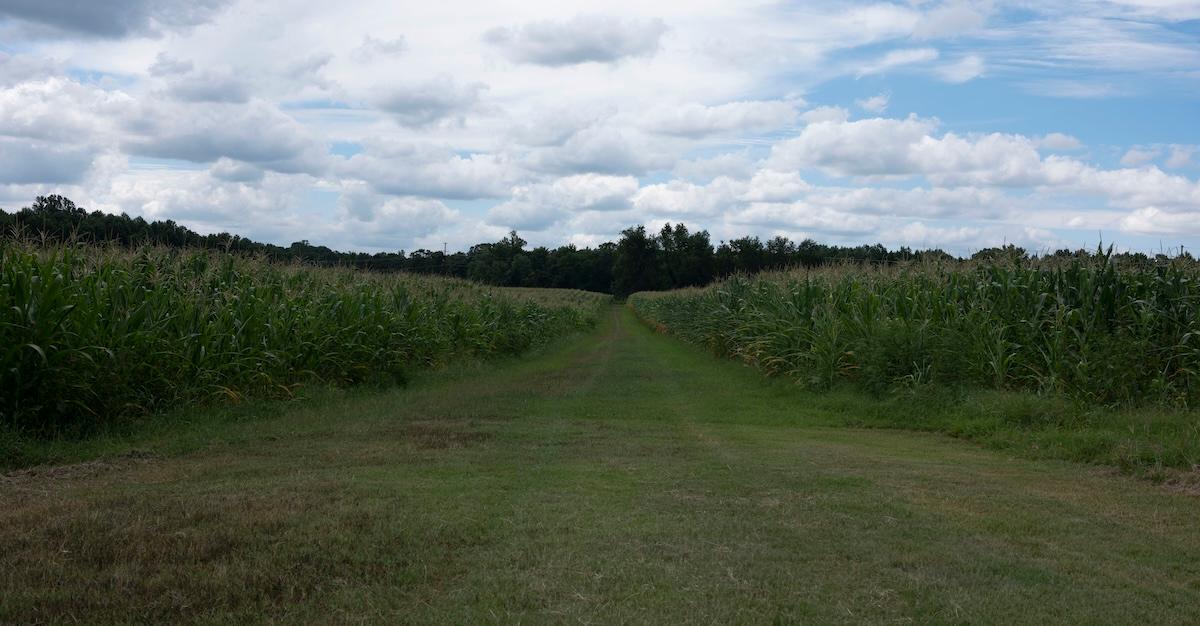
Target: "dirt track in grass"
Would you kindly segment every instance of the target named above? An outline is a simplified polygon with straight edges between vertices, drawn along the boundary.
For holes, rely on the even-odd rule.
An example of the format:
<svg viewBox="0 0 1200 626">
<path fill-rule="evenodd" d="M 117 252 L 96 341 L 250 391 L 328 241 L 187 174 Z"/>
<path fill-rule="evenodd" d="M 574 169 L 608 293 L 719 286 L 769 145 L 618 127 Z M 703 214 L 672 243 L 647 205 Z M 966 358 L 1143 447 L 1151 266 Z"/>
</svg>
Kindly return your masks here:
<svg viewBox="0 0 1200 626">
<path fill-rule="evenodd" d="M 0 482 L 0 623 L 319 622 L 864 622 L 1182 623 L 1200 620 L 1200 499 L 1084 465 L 1017 459 L 938 435 L 833 427 L 792 388 L 649 331 L 616 306 L 600 329 L 532 357 L 384 392 L 353 392 L 225 426 L 229 435 L 185 454 L 140 454 L 85 466 L 11 474 Z"/>
</svg>

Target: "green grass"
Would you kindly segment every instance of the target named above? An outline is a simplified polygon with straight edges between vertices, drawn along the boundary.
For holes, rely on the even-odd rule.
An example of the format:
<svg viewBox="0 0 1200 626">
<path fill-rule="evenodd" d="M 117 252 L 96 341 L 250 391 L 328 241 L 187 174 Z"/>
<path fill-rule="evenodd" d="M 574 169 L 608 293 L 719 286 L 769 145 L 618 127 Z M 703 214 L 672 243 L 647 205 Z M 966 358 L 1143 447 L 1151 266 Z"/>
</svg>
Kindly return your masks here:
<svg viewBox="0 0 1200 626">
<path fill-rule="evenodd" d="M 423 377 L 396 391 L 352 390 L 276 407 L 264 415 L 222 421 L 213 440 L 173 450 L 170 435 L 124 442 L 142 454 L 5 475 L 0 491 L 0 622 L 264 622 L 313 623 L 636 622 L 1183 623 L 1195 620 L 1200 602 L 1200 500 L 1089 465 L 1021 458 L 933 434 L 841 427 L 877 401 L 850 393 L 815 394 L 654 333 L 617 308 L 596 333 L 551 344 L 539 354 L 443 377 Z"/>
</svg>

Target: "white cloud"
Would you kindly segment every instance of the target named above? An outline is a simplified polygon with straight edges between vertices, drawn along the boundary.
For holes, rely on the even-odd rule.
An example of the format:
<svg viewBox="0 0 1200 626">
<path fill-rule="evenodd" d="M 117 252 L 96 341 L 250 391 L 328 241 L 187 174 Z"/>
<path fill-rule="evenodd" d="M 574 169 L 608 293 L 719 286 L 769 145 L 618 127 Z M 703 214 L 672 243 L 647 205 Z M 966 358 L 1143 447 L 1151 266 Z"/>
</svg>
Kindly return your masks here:
<svg viewBox="0 0 1200 626">
<path fill-rule="evenodd" d="M 1120 160 L 1120 164 L 1133 167 L 1144 165 L 1160 158 L 1162 154 L 1160 149 L 1156 148 L 1150 148 L 1146 149 L 1135 147 L 1129 149 Z"/>
<path fill-rule="evenodd" d="M 359 179 L 370 183 L 376 191 L 383 194 L 466 199 L 497 197 L 506 195 L 518 172 L 501 156 L 481 153 L 461 155 L 448 146 L 428 143 L 377 141 L 368 144 L 365 151 L 337 164 L 334 170 L 347 180 Z"/>
<path fill-rule="evenodd" d="M 938 0 L 891 3 L 732 3 L 715 0 L 653 4 L 616 0 L 595 17 L 581 3 L 471 3 L 456 0 L 408 6 L 399 22 L 395 7 L 381 0 L 345 4 L 120 0 L 97 8 L 52 0 L 1 21 L 0 104 L 0 202 L 17 207 L 41 193 L 66 193 L 87 207 L 184 220 L 195 228 L 229 230 L 279 241 L 294 237 L 350 247 L 389 248 L 489 241 L 508 225 L 536 226 L 542 243 L 604 241 L 632 223 L 684 220 L 724 236 L 794 232 L 848 242 L 941 239 L 966 247 L 1000 237 L 1043 243 L 1052 239 L 1034 230 L 1073 228 L 1138 233 L 1192 233 L 1189 214 L 1199 208 L 1193 143 L 1173 107 L 1158 103 L 1188 98 L 1181 86 L 1200 76 L 1200 45 L 1177 23 L 1200 11 L 1181 0 L 1029 0 L 1018 11 L 987 0 Z M 983 75 L 988 89 L 1008 92 L 1027 135 L 989 132 L 1019 123 L 1002 115 L 891 118 L 885 98 L 845 99 L 846 78 L 859 77 L 864 94 L 911 93 L 927 80 L 940 81 L 938 111 L 973 111 Z M 1134 139 L 1128 167 L 1088 162 L 1148 123 L 1179 127 L 1174 143 Z M 1064 132 L 1121 114 L 1102 98 L 1137 95 L 1145 120 L 1114 135 L 1099 121 L 1086 129 L 1092 151 Z M 1042 106 L 1042 96 L 1097 99 Z M 1089 117 L 1064 121 L 1060 112 L 1087 106 Z"/>
<path fill-rule="evenodd" d="M 793 201 L 812 189 L 811 185 L 802 179 L 797 172 L 787 172 L 765 169 L 757 172 L 750 180 L 746 191 L 741 195 L 740 199 L 747 202 L 788 202 Z"/>
<path fill-rule="evenodd" d="M 865 76 L 885 73 L 893 69 L 909 65 L 925 63 L 938 59 L 939 55 L 937 48 L 914 48 L 891 50 L 876 60 L 866 63 L 859 67 L 856 75 L 861 78 Z"/>
<path fill-rule="evenodd" d="M 773 146 L 770 161 L 777 169 L 788 169 L 800 167 L 819 167 L 835 175 L 907 175 L 915 172 L 910 157 L 910 147 L 920 142 L 937 128 L 936 121 L 910 117 L 903 120 L 876 118 L 851 122 L 840 120 L 833 120 L 811 123 L 795 138 L 782 141 Z"/>
<path fill-rule="evenodd" d="M 229 182 L 236 182 L 249 183 L 261 181 L 265 175 L 262 169 L 251 164 L 233 160 L 226 157 L 220 157 L 209 169 L 209 173 L 214 178 Z"/>
<path fill-rule="evenodd" d="M 678 161 L 673 169 L 673 175 L 678 178 L 699 183 L 707 182 L 719 176 L 725 176 L 736 179 L 749 178 L 754 172 L 754 165 L 748 154 L 744 152 L 718 154 L 712 157 Z"/>
<path fill-rule="evenodd" d="M 0 87 L 12 86 L 27 81 L 37 81 L 62 74 L 60 64 L 50 59 L 24 54 L 10 54 L 0 50 Z"/>
<path fill-rule="evenodd" d="M 1156 207 L 1150 206 L 1135 210 L 1121 220 L 1120 225 L 1123 230 L 1139 233 L 1157 235 L 1167 235 L 1176 234 L 1193 235 L 1200 234 L 1200 210 L 1175 213 L 1162 210 Z"/>
<path fill-rule="evenodd" d="M 488 214 L 488 222 L 494 225 L 523 230 L 541 230 L 576 213 L 584 211 L 620 211 L 630 208 L 630 200 L 638 188 L 638 181 L 632 177 L 607 176 L 592 174 L 582 174 L 558 179 L 552 182 L 518 187 L 514 189 L 511 199 L 491 209 Z"/>
<path fill-rule="evenodd" d="M 985 63 L 982 57 L 978 55 L 967 55 L 956 61 L 938 68 L 937 73 L 940 78 L 946 82 L 957 84 L 965 83 L 981 76 L 985 73 Z"/>
<path fill-rule="evenodd" d="M 351 53 L 354 58 L 361 61 L 368 62 L 375 60 L 381 57 L 392 57 L 400 55 L 409 49 L 406 38 L 402 35 L 386 40 L 374 37 L 365 33 L 362 38 L 362 43 Z"/>
<path fill-rule="evenodd" d="M 135 100 L 122 92 L 99 90 L 67 79 L 55 77 L 40 81 L 24 82 L 8 89 L 0 90 L 0 135 L 62 142 L 76 147 L 80 144 L 93 144 L 114 133 L 114 120 L 125 114 L 135 106 Z"/>
<path fill-rule="evenodd" d="M 210 71 L 208 72 L 191 72 L 180 76 L 169 83 L 168 93 L 173 97 L 183 101 L 198 102 L 246 103 L 251 97 L 251 88 L 248 82 L 228 71 Z"/>
<path fill-rule="evenodd" d="M 713 106 L 706 106 L 694 103 L 678 106 L 664 106 L 649 112 L 640 121 L 648 131 L 671 135 L 697 138 L 718 133 L 771 130 L 793 124 L 797 118 L 797 112 L 793 103 L 782 101 L 742 101 Z"/>
<path fill-rule="evenodd" d="M 846 121 L 850 118 L 850 113 L 847 109 L 837 106 L 820 106 L 805 112 L 801 115 L 801 119 L 808 124 L 814 124 L 824 122 L 834 122 L 841 123 Z"/>
<path fill-rule="evenodd" d="M 927 39 L 960 36 L 983 27 L 991 8 L 989 3 L 949 2 L 931 10 L 924 14 L 914 28 L 913 37 L 917 39 Z"/>
<path fill-rule="evenodd" d="M 802 202 L 794 203 L 760 203 L 752 204 L 732 215 L 730 221 L 741 225 L 778 228 L 790 231 L 816 231 L 826 235 L 846 235 L 858 237 L 867 236 L 877 231 L 881 220 L 872 216 L 863 216 L 846 213 Z"/>
<path fill-rule="evenodd" d="M 890 94 L 884 93 L 867 98 L 855 100 L 856 104 L 860 109 L 869 112 L 879 114 L 885 112 L 888 107 L 890 99 Z"/>
<path fill-rule="evenodd" d="M 625 19 L 609 16 L 579 16 L 565 21 L 542 21 L 532 22 L 516 27 L 499 27 L 487 31 L 483 37 L 486 42 L 498 48 L 510 59 L 516 62 L 550 66 L 566 66 L 590 62 L 611 63 L 628 57 L 649 56 L 658 51 L 660 38 L 666 31 L 666 26 L 661 19 Z"/>
<path fill-rule="evenodd" d="M 1051 189 L 1108 197 L 1110 203 L 1123 206 L 1169 205 L 1174 206 L 1200 206 L 1200 183 L 1183 177 L 1168 175 L 1156 168 L 1102 170 L 1075 159 L 1054 155 L 1042 159 L 1038 152 L 1038 142 L 1025 136 L 995 133 L 965 136 L 949 133 L 936 137 L 937 122 L 911 116 L 903 120 L 879 118 L 849 122 L 824 122 L 807 126 L 797 137 L 775 144 L 768 162 L 770 167 L 781 170 L 814 167 L 835 176 L 910 178 L 920 176 L 939 186 L 980 186 Z"/>
<path fill-rule="evenodd" d="M 309 224 L 287 209 L 296 202 L 304 187 L 294 175 L 268 174 L 258 186 L 215 179 L 203 171 L 131 170 L 116 175 L 99 190 L 77 200 L 90 201 L 94 208 L 143 216 L 149 219 L 172 219 L 181 221 L 202 233 L 231 232 L 259 239 L 290 241 L 303 238 Z"/>
<path fill-rule="evenodd" d="M 427 81 L 388 86 L 380 91 L 373 100 L 374 105 L 393 116 L 399 124 L 410 126 L 423 126 L 446 120 L 462 122 L 465 115 L 477 106 L 483 93 L 489 87 L 481 82 L 461 84 L 448 76 L 443 75 Z"/>
<path fill-rule="evenodd" d="M 1109 82 L 1093 82 L 1077 80 L 1068 80 L 1048 79 L 1028 82 L 1023 86 L 1027 91 L 1035 95 L 1064 98 L 1087 99 L 1109 98 L 1129 95 L 1128 89 Z"/>
<path fill-rule="evenodd" d="M 1170 152 L 1165 162 L 1165 166 L 1176 169 L 1188 167 L 1194 164 L 1192 159 L 1197 149 L 1197 146 L 1185 145 L 1171 145 Z"/>
<path fill-rule="evenodd" d="M 668 141 L 652 138 L 640 130 L 619 124 L 616 120 L 608 119 L 572 132 L 561 144 L 537 148 L 531 152 L 527 160 L 531 168 L 538 171 L 560 174 L 588 172 L 619 175 L 640 175 L 650 170 L 670 168 L 677 158 L 677 146 Z"/>
<path fill-rule="evenodd" d="M 1055 151 L 1071 151 L 1080 149 L 1084 145 L 1076 138 L 1066 134 L 1054 132 L 1044 135 L 1037 140 L 1037 144 L 1039 148 Z"/>
<path fill-rule="evenodd" d="M 718 215 L 739 202 L 741 195 L 746 191 L 746 183 L 720 177 L 703 186 L 678 180 L 660 184 L 648 185 L 639 190 L 633 201 L 634 206 L 643 217 L 652 215 L 661 217 L 680 218 L 698 218 Z"/>
<path fill-rule="evenodd" d="M 348 185 L 339 197 L 337 228 L 370 246 L 396 249 L 412 246 L 413 242 L 452 224 L 460 217 L 459 213 L 437 200 L 409 197 L 390 197 L 374 193 L 365 185 Z"/>
<path fill-rule="evenodd" d="M 263 168 L 286 173 L 298 172 L 319 173 L 326 167 L 327 156 L 322 147 L 310 134 L 309 130 L 273 106 L 261 100 L 253 100 L 245 104 L 229 103 L 195 103 L 183 104 L 149 100 L 137 115 L 130 117 L 126 123 L 128 137 L 122 145 L 129 153 L 151 157 L 207 163 L 223 157 L 255 164 Z"/>
<path fill-rule="evenodd" d="M 156 55 L 154 63 L 149 66 L 148 71 L 152 76 L 167 76 L 181 74 L 185 74 L 192 71 L 195 66 L 193 62 L 175 58 L 165 52 L 160 52 Z"/>
</svg>

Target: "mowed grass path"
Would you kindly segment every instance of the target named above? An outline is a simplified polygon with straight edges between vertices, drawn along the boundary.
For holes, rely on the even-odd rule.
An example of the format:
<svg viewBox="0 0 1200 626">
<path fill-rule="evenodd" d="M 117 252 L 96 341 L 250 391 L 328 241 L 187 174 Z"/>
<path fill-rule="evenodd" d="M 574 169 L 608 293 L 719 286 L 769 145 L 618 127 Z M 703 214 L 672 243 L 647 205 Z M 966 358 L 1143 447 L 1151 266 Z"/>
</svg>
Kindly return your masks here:
<svg viewBox="0 0 1200 626">
<path fill-rule="evenodd" d="M 0 622 L 280 622 L 297 623 L 648 622 L 1183 623 L 1200 621 L 1200 499 L 1083 465 L 1015 459 L 939 435 L 813 426 L 830 420 L 789 386 L 647 330 L 617 307 L 596 333 L 559 344 L 539 355 L 386 392 L 355 392 L 286 408 L 276 416 L 225 425 L 215 441 L 192 452 L 6 476 L 0 480 Z"/>
</svg>

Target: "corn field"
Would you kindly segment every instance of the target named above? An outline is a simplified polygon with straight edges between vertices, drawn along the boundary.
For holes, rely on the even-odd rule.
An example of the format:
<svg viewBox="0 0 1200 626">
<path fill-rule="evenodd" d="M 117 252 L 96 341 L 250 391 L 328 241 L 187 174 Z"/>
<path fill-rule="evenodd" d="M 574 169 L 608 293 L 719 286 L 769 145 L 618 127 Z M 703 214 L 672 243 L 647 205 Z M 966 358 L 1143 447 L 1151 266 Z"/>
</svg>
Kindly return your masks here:
<svg viewBox="0 0 1200 626">
<path fill-rule="evenodd" d="M 6 241 L 0 247 L 0 425 L 37 435 L 82 431 L 135 414 L 153 412 L 185 404 L 251 396 L 289 396 L 302 383 L 345 385 L 400 382 L 413 369 L 436 367 L 457 359 L 519 353 L 550 337 L 592 325 L 607 296 L 578 291 L 544 290 L 535 297 L 458 280 L 278 265 L 236 255 L 149 247 L 133 250 Z"/>
<path fill-rule="evenodd" d="M 1032 261 L 985 264 L 955 263 L 895 268 L 841 267 L 733 278 L 706 288 L 633 295 L 629 303 L 641 317 L 664 331 L 814 388 L 826 388 L 846 381 L 876 391 L 928 384 L 1019 390 L 1066 395 L 1087 403 L 1110 405 L 1162 404 L 1179 407 L 1194 406 L 1200 396 L 1200 271 L 1188 262 L 1120 266 L 1116 257 L 1103 253 L 1057 263 Z"/>
</svg>

